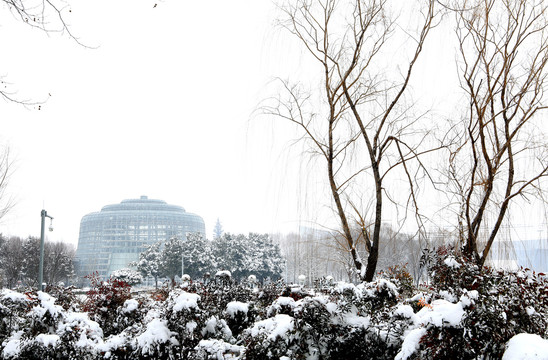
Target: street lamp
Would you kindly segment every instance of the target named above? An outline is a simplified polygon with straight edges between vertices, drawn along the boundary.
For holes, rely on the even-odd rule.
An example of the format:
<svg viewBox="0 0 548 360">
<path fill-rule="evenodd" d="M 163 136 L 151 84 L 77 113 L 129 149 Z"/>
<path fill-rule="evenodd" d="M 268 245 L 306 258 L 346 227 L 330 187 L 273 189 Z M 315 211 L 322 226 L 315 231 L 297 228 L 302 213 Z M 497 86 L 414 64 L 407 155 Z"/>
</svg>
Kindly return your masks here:
<svg viewBox="0 0 548 360">
<path fill-rule="evenodd" d="M 46 210 L 42 210 L 41 213 L 41 228 L 40 249 L 40 253 L 39 272 L 38 285 L 38 289 L 44 291 L 43 284 L 43 271 L 44 253 L 45 223 L 45 219 L 46 217 L 50 219 L 50 222 L 49 231 L 53 231 L 53 228 L 52 223 L 53 217 L 52 217 L 48 215 Z"/>
</svg>

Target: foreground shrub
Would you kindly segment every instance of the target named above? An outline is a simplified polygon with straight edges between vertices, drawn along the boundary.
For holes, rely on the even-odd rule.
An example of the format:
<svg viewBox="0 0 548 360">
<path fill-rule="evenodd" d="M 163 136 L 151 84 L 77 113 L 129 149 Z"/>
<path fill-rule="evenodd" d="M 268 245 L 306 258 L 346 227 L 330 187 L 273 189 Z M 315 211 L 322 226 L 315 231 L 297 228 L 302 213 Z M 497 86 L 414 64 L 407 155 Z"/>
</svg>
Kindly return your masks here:
<svg viewBox="0 0 548 360">
<path fill-rule="evenodd" d="M 548 282 L 543 274 L 539 274 L 523 269 L 516 272 L 497 270 L 487 267 L 481 269 L 457 253 L 452 247 L 441 247 L 430 260 L 430 273 L 433 274 L 430 286 L 431 298 L 437 299 L 417 313 L 421 318 L 421 326 L 414 326 L 424 332 L 417 340 L 414 346 L 417 350 L 408 358 L 451 359 L 462 359 L 481 358 L 489 354 L 490 358 L 501 358 L 505 350 L 505 344 L 515 335 L 521 333 L 536 334 L 543 337 L 548 336 Z"/>
<path fill-rule="evenodd" d="M 113 278 L 103 281 L 97 272 L 86 276 L 92 285 L 87 293 L 87 299 L 84 303 L 83 307 L 83 311 L 88 312 L 91 319 L 99 323 L 104 332 L 107 336 L 123 330 L 117 321 L 119 312 L 118 309 L 122 307 L 126 301 L 131 297 L 130 291 L 131 287 L 123 281 Z"/>
<path fill-rule="evenodd" d="M 539 341 L 548 336 L 548 285 L 545 277 L 523 269 L 517 272 L 496 271 L 488 268 L 480 269 L 470 264 L 451 248 L 442 248 L 432 254 L 429 270 L 433 279 L 428 285 L 412 291 L 404 268 L 397 268 L 379 275 L 376 281 L 357 285 L 345 283 L 318 282 L 318 287 L 313 289 L 274 283 L 262 287 L 247 283 L 237 284 L 228 275 L 205 284 L 188 280 L 174 288 L 166 288 L 131 298 L 128 286 L 112 281 L 103 282 L 96 277 L 83 307 L 88 312 L 79 312 L 78 300 L 71 305 L 69 299 L 74 298 L 70 290 L 54 289 L 55 297 L 43 292 L 18 293 L 10 290 L 0 290 L 0 358 L 11 359 L 308 359 L 501 359 L 510 339 L 531 338 L 517 335 L 525 333 L 538 335 Z"/>
</svg>

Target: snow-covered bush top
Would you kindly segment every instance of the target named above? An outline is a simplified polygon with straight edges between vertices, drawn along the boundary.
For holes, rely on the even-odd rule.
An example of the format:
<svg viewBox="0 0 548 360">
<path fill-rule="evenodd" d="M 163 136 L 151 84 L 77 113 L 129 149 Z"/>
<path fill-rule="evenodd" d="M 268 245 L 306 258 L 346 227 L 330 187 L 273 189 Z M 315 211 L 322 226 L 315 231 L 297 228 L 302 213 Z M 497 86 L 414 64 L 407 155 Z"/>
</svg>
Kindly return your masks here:
<svg viewBox="0 0 548 360">
<path fill-rule="evenodd" d="M 137 309 L 139 305 L 138 301 L 134 299 L 129 299 L 124 302 L 124 304 L 122 310 L 124 313 L 128 313 L 133 311 Z"/>
<path fill-rule="evenodd" d="M 175 337 L 176 333 L 169 330 L 166 320 L 154 319 L 146 325 L 146 330 L 135 339 L 138 348 L 143 355 L 153 355 L 156 351 L 157 346 L 165 343 L 169 343 L 173 345 L 178 345 L 179 343 Z"/>
<path fill-rule="evenodd" d="M 246 315 L 248 315 L 247 314 L 249 310 L 249 304 L 238 301 L 233 301 L 228 303 L 226 308 L 226 312 L 230 317 L 234 317 L 238 312 L 240 312 Z"/>
<path fill-rule="evenodd" d="M 0 292 L 0 297 L 2 301 L 9 300 L 13 301 L 14 302 L 27 302 L 29 299 L 26 295 L 9 289 L 1 289 Z"/>
<path fill-rule="evenodd" d="M 226 278 L 231 278 L 231 272 L 227 270 L 221 270 L 216 272 L 215 277 Z"/>
<path fill-rule="evenodd" d="M 461 266 L 453 256 L 449 256 L 444 260 L 444 264 L 451 268 L 458 268 Z"/>
<path fill-rule="evenodd" d="M 175 295 L 173 303 L 173 311 L 176 312 L 180 311 L 184 309 L 186 310 L 197 309 L 198 307 L 198 301 L 200 300 L 200 296 L 198 294 L 185 292 L 186 291 L 180 291 Z"/>
<path fill-rule="evenodd" d="M 260 334 L 265 334 L 269 340 L 276 340 L 279 336 L 282 340 L 287 339 L 287 334 L 294 329 L 294 320 L 291 316 L 284 314 L 279 314 L 271 318 L 266 319 L 258 322 L 254 324 L 250 331 L 251 336 L 254 337 L 258 336 Z"/>
</svg>

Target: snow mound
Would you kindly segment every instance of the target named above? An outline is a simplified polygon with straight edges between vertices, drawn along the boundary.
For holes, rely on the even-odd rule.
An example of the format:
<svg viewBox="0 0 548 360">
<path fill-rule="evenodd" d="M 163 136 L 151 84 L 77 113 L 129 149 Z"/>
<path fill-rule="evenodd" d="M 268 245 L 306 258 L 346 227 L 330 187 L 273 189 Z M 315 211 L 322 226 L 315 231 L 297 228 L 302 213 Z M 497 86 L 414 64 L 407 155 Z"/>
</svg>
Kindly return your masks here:
<svg viewBox="0 0 548 360">
<path fill-rule="evenodd" d="M 460 268 L 461 266 L 453 256 L 449 256 L 444 260 L 444 264 L 451 268 L 457 269 L 455 268 Z"/>
<path fill-rule="evenodd" d="M 502 360 L 548 360 L 548 340 L 534 334 L 521 333 L 521 334 L 516 335 L 509 340 L 507 344 L 507 348 L 503 356 Z"/>
<path fill-rule="evenodd" d="M 199 358 L 208 359 L 223 359 L 227 360 L 234 359 L 239 359 L 245 348 L 243 346 L 233 345 L 217 339 L 211 339 L 209 340 L 201 340 L 195 349 Z"/>
<path fill-rule="evenodd" d="M 2 343 L 2 346 L 4 346 L 4 348 L 2 352 L 2 358 L 6 359 L 15 358 L 19 355 L 20 349 L 21 339 L 20 339 L 23 333 L 23 331 L 17 331 L 9 338 Z"/>
<path fill-rule="evenodd" d="M 276 340 L 277 337 L 286 338 L 288 332 L 292 331 L 294 328 L 294 320 L 291 316 L 284 314 L 279 314 L 274 317 L 266 319 L 255 323 L 251 331 L 251 335 L 255 337 L 262 333 L 268 333 L 268 340 Z"/>
<path fill-rule="evenodd" d="M 200 296 L 198 294 L 183 292 L 182 293 L 178 295 L 174 302 L 173 311 L 176 312 L 180 311 L 184 309 L 186 310 L 197 309 L 198 307 L 198 303 L 196 303 L 200 300 Z"/>
<path fill-rule="evenodd" d="M 24 302 L 28 301 L 28 300 L 27 296 L 18 292 L 7 289 L 1 289 L 0 292 L 0 296 L 2 300 L 10 299 L 13 302 Z"/>
<path fill-rule="evenodd" d="M 37 342 L 42 344 L 46 347 L 50 346 L 55 347 L 60 339 L 61 338 L 57 335 L 53 334 L 38 334 L 40 335 L 36 336 L 36 340 Z"/>
<path fill-rule="evenodd" d="M 439 299 L 432 302 L 431 307 L 424 307 L 416 314 L 420 324 L 425 325 L 431 324 L 438 327 L 447 326 L 458 326 L 460 323 L 465 313 L 461 302 L 454 304 L 442 299 Z"/>
<path fill-rule="evenodd" d="M 175 337 L 176 333 L 169 330 L 167 326 L 167 320 L 153 319 L 147 326 L 146 331 L 137 337 L 136 341 L 138 345 L 141 350 L 143 355 L 148 354 L 153 354 L 154 350 L 157 345 L 165 343 L 170 342 L 174 345 L 178 345 L 179 343 Z"/>
<path fill-rule="evenodd" d="M 133 311 L 137 309 L 139 305 L 138 301 L 134 299 L 129 299 L 124 302 L 124 304 L 122 310 L 124 313 L 128 313 Z"/>
<path fill-rule="evenodd" d="M 247 315 L 247 314 L 249 310 L 249 304 L 237 301 L 233 301 L 228 303 L 226 308 L 226 312 L 231 318 L 235 318 L 236 313 L 241 312 Z"/>
<path fill-rule="evenodd" d="M 405 360 L 409 358 L 419 347 L 420 340 L 427 332 L 426 328 L 418 328 L 409 332 L 403 341 L 402 346 L 400 352 L 396 355 L 395 360 Z"/>
</svg>

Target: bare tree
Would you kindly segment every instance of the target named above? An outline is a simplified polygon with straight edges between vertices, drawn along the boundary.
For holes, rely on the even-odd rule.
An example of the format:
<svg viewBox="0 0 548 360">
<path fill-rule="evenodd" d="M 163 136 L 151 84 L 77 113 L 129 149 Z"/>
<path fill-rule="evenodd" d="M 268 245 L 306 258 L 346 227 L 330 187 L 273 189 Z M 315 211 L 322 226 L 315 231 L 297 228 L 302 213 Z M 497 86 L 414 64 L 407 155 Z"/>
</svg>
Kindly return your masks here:
<svg viewBox="0 0 548 360">
<path fill-rule="evenodd" d="M 413 70 L 435 18 L 434 0 L 426 1 L 416 36 L 404 33 L 413 44 L 410 52 L 390 61 L 397 68 L 387 77 L 387 42 L 400 28 L 389 14 L 388 0 L 296 0 L 282 7 L 286 19 L 280 24 L 297 38 L 320 67 L 321 81 L 321 101 L 314 103 L 315 97 L 303 90 L 302 86 L 283 81 L 285 98 L 280 97 L 264 108 L 265 112 L 284 118 L 298 125 L 316 153 L 325 161 L 327 180 L 342 234 L 361 280 L 372 281 L 376 271 L 383 212 L 383 200 L 390 197 L 385 181 L 393 172 L 400 171 L 400 177 L 407 179 L 408 194 L 407 205 L 418 210 L 418 205 L 414 186 L 420 166 L 419 155 L 432 149 L 422 150 L 426 136 L 416 136 L 418 118 L 411 115 L 409 106 L 403 106 L 404 98 Z M 356 248 L 357 240 L 351 230 L 355 223 L 359 224 L 368 255 L 367 262 L 363 262 Z M 365 208 L 355 199 L 363 199 L 372 206 Z M 399 73 L 400 60 L 404 62 L 404 73 Z"/>
<path fill-rule="evenodd" d="M 72 33 L 66 19 L 66 13 L 72 11 L 66 2 L 61 0 L 0 0 L 0 4 L 3 4 L 5 9 L 11 12 L 13 16 L 25 24 L 48 33 L 53 33 L 66 34 L 80 45 L 84 46 L 76 36 Z M 26 105 L 33 105 L 39 103 L 26 100 L 19 99 L 15 96 L 15 92 L 10 89 L 11 84 L 5 81 L 4 77 L 0 77 L 0 96 L 6 100 Z"/>
<path fill-rule="evenodd" d="M 17 283 L 17 281 L 22 279 L 23 259 L 25 255 L 23 251 L 23 240 L 17 237 L 11 237 L 3 240 L 0 255 L 0 263 L 5 279 L 7 288 L 13 288 Z"/>
<path fill-rule="evenodd" d="M 6 189 L 7 191 L 9 177 L 11 173 L 12 161 L 11 163 L 9 148 L 0 146 L 0 221 L 4 215 L 5 216 L 14 205 L 14 201 L 12 197 L 7 194 Z"/>
<path fill-rule="evenodd" d="M 44 252 L 44 279 L 49 284 L 56 284 L 61 281 L 70 281 L 74 276 L 74 263 L 75 251 L 74 247 L 70 244 L 62 242 L 46 242 Z"/>
<path fill-rule="evenodd" d="M 459 142 L 451 148 L 448 171 L 451 186 L 459 204 L 460 235 L 466 254 L 470 256 L 480 265 L 484 264 L 498 232 L 512 202 L 520 198 L 527 201 L 532 197 L 543 199 L 543 180 L 548 174 L 548 152 L 545 119 L 541 118 L 542 111 L 546 109 L 544 96 L 547 84 L 548 41 L 546 8 L 548 4 L 540 0 L 474 0 L 461 3 L 459 8 L 454 8 L 457 20 L 456 33 L 459 45 L 461 85 L 468 98 L 466 114 L 456 129 Z"/>
</svg>

